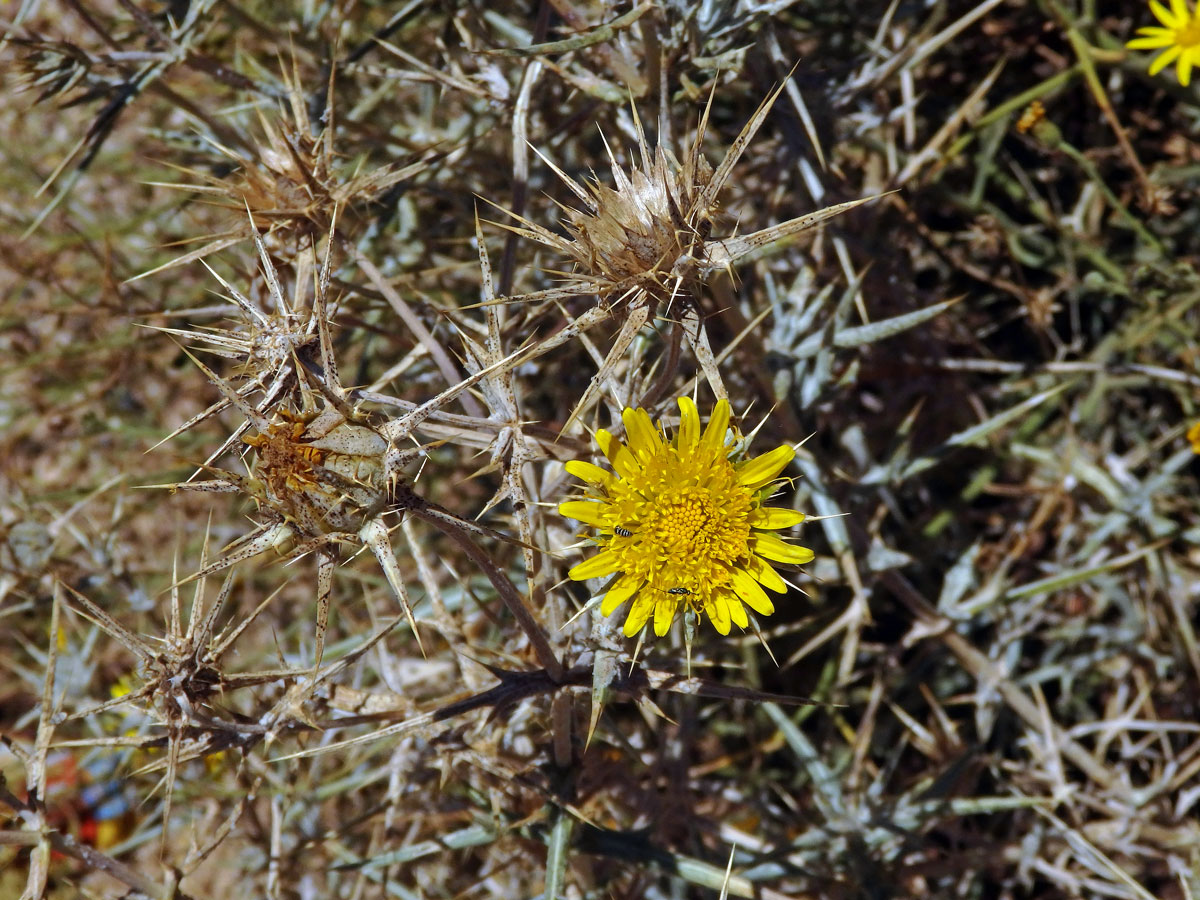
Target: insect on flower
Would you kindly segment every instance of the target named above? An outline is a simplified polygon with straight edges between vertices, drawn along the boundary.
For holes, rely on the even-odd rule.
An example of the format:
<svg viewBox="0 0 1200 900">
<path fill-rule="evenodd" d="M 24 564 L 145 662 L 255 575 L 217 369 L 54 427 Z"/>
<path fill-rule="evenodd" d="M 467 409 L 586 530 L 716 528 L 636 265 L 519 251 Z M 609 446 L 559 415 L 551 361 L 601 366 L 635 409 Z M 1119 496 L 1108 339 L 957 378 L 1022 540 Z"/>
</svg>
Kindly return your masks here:
<svg viewBox="0 0 1200 900">
<path fill-rule="evenodd" d="M 681 397 L 681 426 L 670 440 L 643 409 L 624 409 L 623 418 L 626 442 L 601 429 L 595 438 L 614 471 L 580 460 L 567 462 L 566 469 L 586 483 L 586 498 L 566 501 L 559 506 L 560 513 L 600 530 L 601 552 L 569 570 L 573 581 L 614 576 L 602 598 L 601 613 L 606 617 L 631 600 L 624 628 L 625 636 L 638 635 L 652 618 L 655 635 L 664 636 L 678 612 L 704 613 L 720 634 L 728 634 L 732 625 L 748 627 L 747 606 L 761 615 L 770 615 L 775 607 L 764 589 L 783 594 L 787 587 L 773 564 L 801 565 L 814 559 L 811 550 L 785 542 L 773 532 L 802 523 L 806 515 L 793 510 L 764 505 L 796 451 L 787 444 L 756 458 L 744 457 L 741 434 L 729 427 L 729 401 L 719 400 L 703 433 L 698 411 L 691 398 Z M 639 522 L 638 542 L 604 540 L 603 533 L 628 531 L 619 522 Z"/>
</svg>

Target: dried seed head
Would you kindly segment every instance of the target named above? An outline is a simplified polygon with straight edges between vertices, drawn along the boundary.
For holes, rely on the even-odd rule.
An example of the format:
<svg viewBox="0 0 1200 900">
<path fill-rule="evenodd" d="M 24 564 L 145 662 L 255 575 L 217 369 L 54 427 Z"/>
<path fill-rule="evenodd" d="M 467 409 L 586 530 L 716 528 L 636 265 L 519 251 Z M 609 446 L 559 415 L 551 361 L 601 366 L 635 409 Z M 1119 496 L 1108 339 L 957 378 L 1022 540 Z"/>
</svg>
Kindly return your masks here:
<svg viewBox="0 0 1200 900">
<path fill-rule="evenodd" d="M 348 168 L 334 147 L 335 128 L 332 83 L 326 98 L 327 111 L 320 128 L 314 128 L 297 73 L 284 77 L 287 106 L 275 114 L 258 111 L 259 134 L 247 150 L 239 151 L 216 141 L 209 141 L 218 157 L 208 168 L 180 169 L 186 177 L 182 183 L 154 182 L 159 186 L 203 195 L 214 205 L 232 211 L 233 219 L 199 247 L 142 274 L 139 278 L 200 259 L 251 236 L 260 240 L 258 222 L 264 227 L 261 238 L 273 254 L 291 263 L 337 227 L 339 231 L 354 231 L 365 220 L 354 214 L 398 183 L 423 172 L 438 155 L 431 151 L 403 166 L 390 165 L 364 171 Z"/>
<path fill-rule="evenodd" d="M 615 188 L 592 181 L 582 186 L 543 155 L 543 159 L 583 204 L 584 210 L 566 208 L 570 241 L 516 214 L 508 213 L 520 224 L 510 229 L 572 257 L 579 267 L 574 284 L 535 295 L 552 304 L 570 293 L 592 292 L 604 299 L 614 296 L 645 305 L 690 293 L 707 272 L 732 266 L 749 252 L 811 227 L 867 200 L 839 204 L 742 236 L 714 239 L 710 237 L 721 191 L 782 90 L 782 84 L 766 97 L 739 133 L 716 168 L 711 167 L 701 152 L 711 105 L 711 98 L 681 164 L 661 142 L 651 151 L 635 109 L 633 115 L 641 163 L 626 173 L 608 150 Z"/>
<path fill-rule="evenodd" d="M 586 211 L 567 209 L 568 227 L 574 238 L 569 250 L 583 271 L 615 283 L 633 278 L 663 285 L 679 259 L 704 242 L 703 224 L 711 211 L 698 208 L 699 190 L 708 184 L 712 171 L 703 157 L 697 157 L 702 165 L 684 168 L 660 145 L 649 155 L 643 142 L 642 166 L 634 166 L 628 175 L 613 161 L 612 170 L 615 189 L 592 181 L 586 187 Z"/>
<path fill-rule="evenodd" d="M 257 460 L 250 485 L 258 500 L 296 526 L 307 538 L 335 532 L 356 532 L 388 505 L 389 494 L 384 462 L 389 443 L 372 429 L 339 419 L 325 432 L 318 417 L 298 415 L 280 408 L 275 421 L 264 432 L 242 439 L 256 450 Z"/>
<path fill-rule="evenodd" d="M 698 280 L 708 271 L 728 266 L 751 248 L 747 242 L 760 236 L 736 239 L 747 246 L 730 247 L 730 242 L 710 239 L 719 196 L 734 167 L 766 117 L 782 87 L 765 98 L 714 170 L 701 152 L 711 104 L 704 111 L 693 138 L 680 161 L 662 142 L 651 149 L 635 108 L 632 115 L 641 163 L 622 169 L 609 148 L 613 187 L 606 186 L 593 179 L 582 186 L 543 155 L 543 159 L 580 201 L 583 209 L 566 207 L 566 224 L 570 240 L 540 227 L 523 217 L 514 215 L 520 226 L 511 229 L 570 256 L 577 264 L 576 282 L 561 291 L 541 293 L 550 302 L 568 290 L 594 292 L 603 300 L 629 298 L 629 305 L 655 308 L 658 302 L 693 293 Z M 759 233 L 762 239 L 776 239 L 810 224 L 799 220 Z"/>
</svg>

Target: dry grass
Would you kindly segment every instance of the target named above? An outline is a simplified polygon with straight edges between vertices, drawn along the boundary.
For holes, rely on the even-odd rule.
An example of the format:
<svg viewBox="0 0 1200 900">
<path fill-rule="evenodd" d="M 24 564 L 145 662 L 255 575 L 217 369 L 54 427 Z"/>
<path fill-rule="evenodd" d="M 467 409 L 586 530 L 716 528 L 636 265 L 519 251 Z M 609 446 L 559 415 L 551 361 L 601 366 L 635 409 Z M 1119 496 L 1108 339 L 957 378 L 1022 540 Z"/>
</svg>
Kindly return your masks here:
<svg viewBox="0 0 1200 900">
<path fill-rule="evenodd" d="M 1151 15 L 1139 2 L 751 3 L 370 5 L 32 0 L 5 5 L 0 124 L 0 348 L 0 897 L 49 897 L 1052 897 L 1200 897 L 1200 650 L 1196 638 L 1200 506 L 1187 430 L 1198 416 L 1200 100 L 1122 45 Z M 696 393 L 702 410 L 726 394 L 760 449 L 805 439 L 784 504 L 820 517 L 798 535 L 818 556 L 761 626 L 776 663 L 754 635 L 697 629 L 688 677 L 681 627 L 640 651 L 594 610 L 572 619 L 599 587 L 565 580 L 586 549 L 555 507 L 576 489 L 561 462 L 594 457 L 590 429 L 619 430 L 623 405 L 671 418 L 676 396 Z"/>
</svg>

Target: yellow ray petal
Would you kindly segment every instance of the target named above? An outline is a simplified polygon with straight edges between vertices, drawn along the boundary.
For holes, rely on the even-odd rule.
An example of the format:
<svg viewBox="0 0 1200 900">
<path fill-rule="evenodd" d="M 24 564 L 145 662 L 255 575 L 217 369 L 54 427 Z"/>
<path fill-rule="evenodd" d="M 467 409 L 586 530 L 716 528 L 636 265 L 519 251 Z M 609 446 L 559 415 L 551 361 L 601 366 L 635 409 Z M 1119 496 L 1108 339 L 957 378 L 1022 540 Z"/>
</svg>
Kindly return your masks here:
<svg viewBox="0 0 1200 900">
<path fill-rule="evenodd" d="M 1175 41 L 1173 33 L 1165 32 L 1157 36 L 1151 36 L 1136 38 L 1127 42 L 1126 47 L 1130 49 L 1138 50 L 1149 49 L 1156 49 L 1172 45 Z"/>
<path fill-rule="evenodd" d="M 746 460 L 737 467 L 738 483 L 750 491 L 757 490 L 776 478 L 795 456 L 795 450 L 789 445 L 783 445 L 754 459 Z"/>
<path fill-rule="evenodd" d="M 808 563 L 815 557 L 811 549 L 797 545 L 788 544 L 773 534 L 769 533 L 757 533 L 751 539 L 753 553 L 766 559 L 786 564 L 801 565 Z"/>
<path fill-rule="evenodd" d="M 661 597 L 656 598 L 654 614 L 654 630 L 656 635 L 660 637 L 665 635 L 674 619 L 681 602 L 676 596 L 664 593 Z"/>
<path fill-rule="evenodd" d="M 644 627 L 655 610 L 656 601 L 654 593 L 650 591 L 644 591 L 636 596 L 624 625 L 623 632 L 626 637 L 632 637 L 638 634 Z"/>
<path fill-rule="evenodd" d="M 1183 27 L 1188 23 L 1190 16 L 1185 0 L 1170 0 L 1171 6 L 1171 10 L 1175 18 L 1178 27 Z"/>
<path fill-rule="evenodd" d="M 698 410 L 691 398 L 685 396 L 677 399 L 681 412 L 681 418 L 680 425 L 676 440 L 676 447 L 682 450 L 690 450 L 695 448 L 699 440 L 700 434 L 700 422 Z"/>
<path fill-rule="evenodd" d="M 592 463 L 580 460 L 571 460 L 565 463 L 565 468 L 567 472 L 579 479 L 590 484 L 601 487 L 608 487 L 614 479 L 612 473 Z"/>
<path fill-rule="evenodd" d="M 734 591 L 740 599 L 761 615 L 768 616 L 774 612 L 774 605 L 757 581 L 746 572 L 740 569 L 734 569 L 732 573 L 732 583 Z"/>
<path fill-rule="evenodd" d="M 731 623 L 729 608 L 729 602 L 720 594 L 709 596 L 705 604 L 705 612 L 709 617 L 715 629 L 722 635 L 729 635 Z"/>
<path fill-rule="evenodd" d="M 609 459 L 618 475 L 623 479 L 633 477 L 640 473 L 641 468 L 631 452 L 614 436 L 605 430 L 601 429 L 596 432 L 596 440 L 605 456 Z"/>
<path fill-rule="evenodd" d="M 752 578 L 765 587 L 777 593 L 784 593 L 787 589 L 786 584 L 780 575 L 763 559 L 753 554 L 744 566 L 745 569 Z"/>
<path fill-rule="evenodd" d="M 601 606 L 601 614 L 606 617 L 610 615 L 627 600 L 636 593 L 644 580 L 641 576 L 626 574 L 621 577 L 610 589 L 605 596 Z"/>
<path fill-rule="evenodd" d="M 1179 56 L 1182 51 L 1178 45 L 1174 45 L 1168 48 L 1152 61 L 1148 71 L 1151 76 L 1156 75 Z"/>
<path fill-rule="evenodd" d="M 620 567 L 621 561 L 620 555 L 612 551 L 607 550 L 601 552 L 595 556 L 576 565 L 568 573 L 568 577 L 573 580 L 578 581 L 605 576 L 617 571 Z"/>
<path fill-rule="evenodd" d="M 558 510 L 560 515 L 597 527 L 602 528 L 607 524 L 603 514 L 606 504 L 597 501 L 583 500 L 573 500 L 560 503 Z"/>
<path fill-rule="evenodd" d="M 663 442 L 661 437 L 646 411 L 640 408 L 636 409 L 626 408 L 622 413 L 622 420 L 625 426 L 629 448 L 637 459 L 642 461 L 659 453 L 663 447 Z"/>
<path fill-rule="evenodd" d="M 761 507 L 750 512 L 749 523 L 752 528 L 776 530 L 788 528 L 801 523 L 805 520 L 806 515 L 795 510 L 776 507 Z"/>
<path fill-rule="evenodd" d="M 1150 0 L 1150 8 L 1154 16 L 1165 26 L 1172 29 L 1181 27 L 1185 23 L 1188 17 L 1184 16 L 1183 22 L 1177 22 L 1175 16 L 1157 0 Z"/>
<path fill-rule="evenodd" d="M 747 614 L 742 602 L 736 598 L 730 598 L 728 601 L 728 607 L 733 624 L 735 624 L 740 628 L 746 628 L 749 623 Z"/>
<path fill-rule="evenodd" d="M 1181 54 L 1177 67 L 1177 76 L 1181 85 L 1185 87 L 1189 86 L 1193 66 L 1200 55 L 1195 48 L 1190 48 Z"/>
<path fill-rule="evenodd" d="M 714 451 L 724 447 L 726 432 L 728 428 L 730 416 L 730 406 L 728 400 L 722 398 L 715 405 L 706 428 L 700 440 L 700 445 Z"/>
</svg>

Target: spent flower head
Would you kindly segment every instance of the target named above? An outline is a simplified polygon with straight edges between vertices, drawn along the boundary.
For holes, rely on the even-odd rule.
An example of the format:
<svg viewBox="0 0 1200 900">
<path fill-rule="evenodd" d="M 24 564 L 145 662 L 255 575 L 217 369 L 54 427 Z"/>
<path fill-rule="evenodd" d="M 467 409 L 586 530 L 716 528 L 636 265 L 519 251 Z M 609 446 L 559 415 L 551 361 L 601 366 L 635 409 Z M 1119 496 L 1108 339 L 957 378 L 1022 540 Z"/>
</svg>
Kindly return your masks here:
<svg viewBox="0 0 1200 900">
<path fill-rule="evenodd" d="M 1195 7 L 1189 11 L 1186 0 L 1170 0 L 1170 10 L 1155 0 L 1150 0 L 1150 9 L 1163 27 L 1151 26 L 1138 29 L 1139 37 L 1129 41 L 1126 46 L 1131 49 L 1160 49 L 1164 50 L 1152 62 L 1149 68 L 1150 75 L 1156 75 L 1172 62 L 1176 62 L 1177 78 L 1183 87 L 1189 85 L 1193 66 L 1200 62 L 1200 7 Z"/>
<path fill-rule="evenodd" d="M 597 529 L 602 552 L 570 569 L 569 578 L 579 580 L 620 574 L 609 584 L 600 609 L 605 617 L 632 598 L 624 629 L 626 636 L 636 636 L 652 618 L 656 635 L 663 636 L 680 610 L 706 614 L 720 633 L 728 634 L 732 624 L 749 625 L 745 605 L 764 616 L 775 610 L 765 588 L 781 594 L 787 586 L 772 564 L 803 564 L 813 560 L 812 550 L 786 542 L 772 532 L 799 524 L 806 517 L 797 511 L 764 505 L 796 451 L 788 444 L 755 458 L 741 456 L 745 443 L 736 429 L 729 429 L 729 401 L 719 399 L 703 432 L 695 403 L 687 397 L 680 397 L 681 420 L 678 431 L 669 440 L 644 409 L 624 409 L 625 444 L 604 429 L 596 432 L 597 443 L 615 471 L 579 460 L 566 463 L 567 471 L 587 483 L 586 498 L 561 503 L 559 512 Z"/>
</svg>

